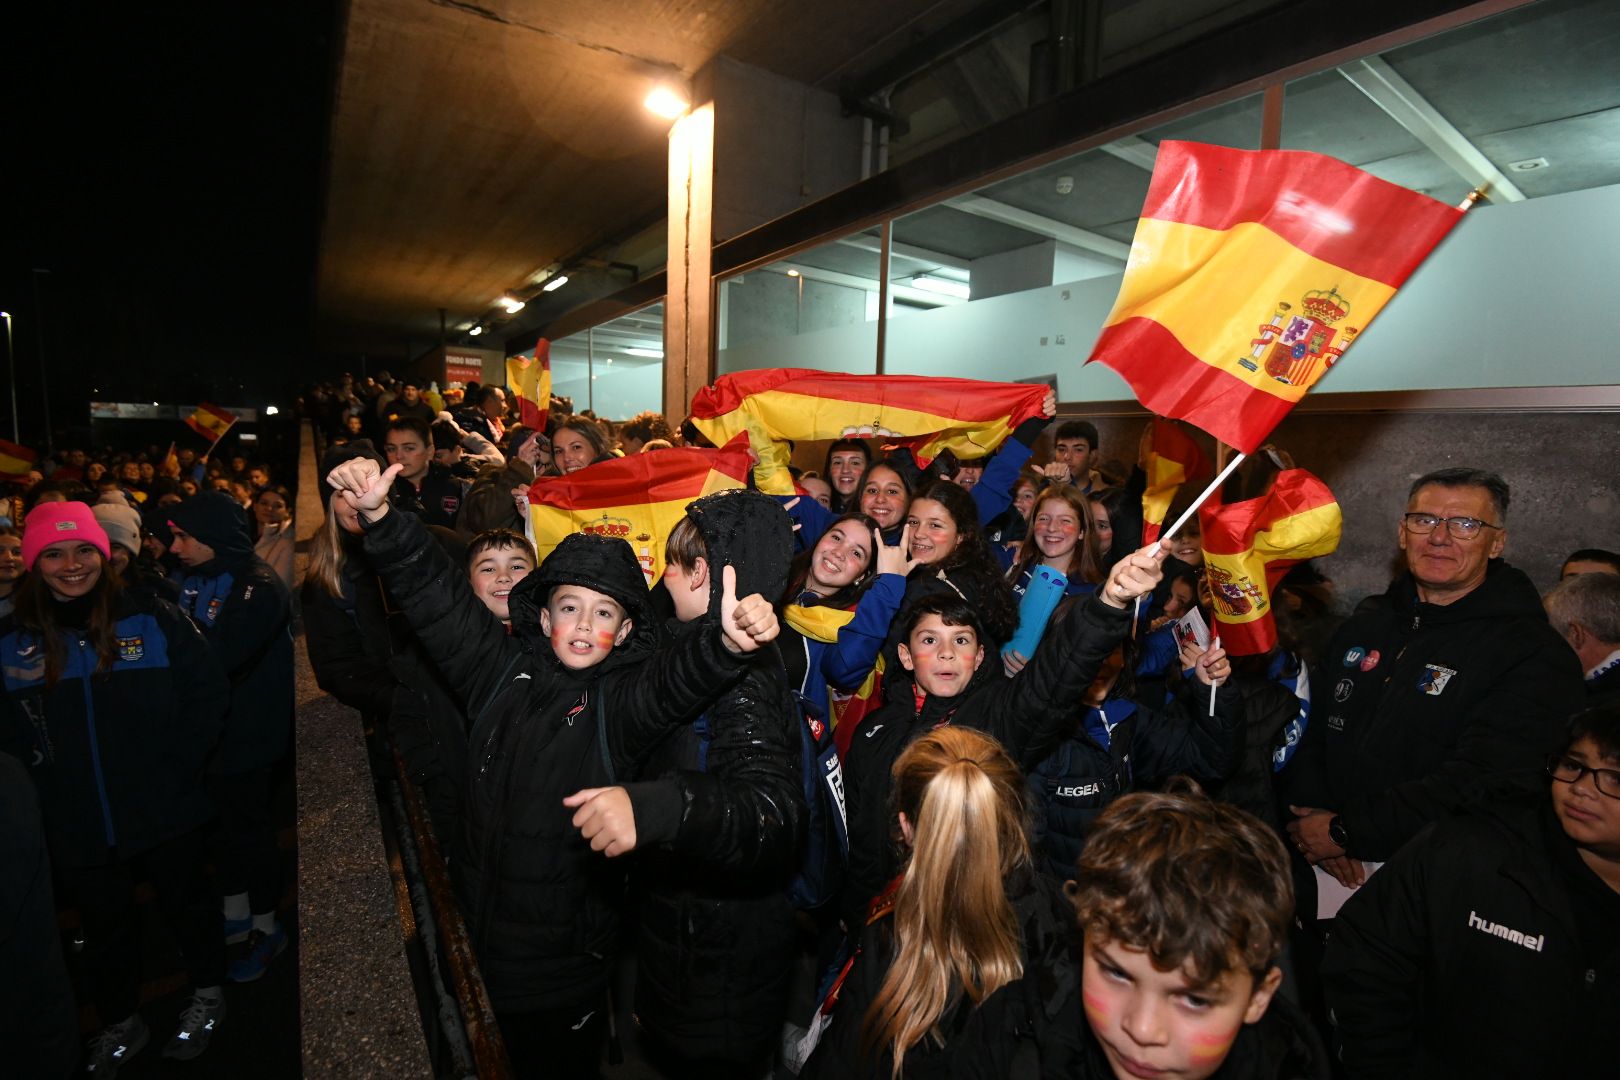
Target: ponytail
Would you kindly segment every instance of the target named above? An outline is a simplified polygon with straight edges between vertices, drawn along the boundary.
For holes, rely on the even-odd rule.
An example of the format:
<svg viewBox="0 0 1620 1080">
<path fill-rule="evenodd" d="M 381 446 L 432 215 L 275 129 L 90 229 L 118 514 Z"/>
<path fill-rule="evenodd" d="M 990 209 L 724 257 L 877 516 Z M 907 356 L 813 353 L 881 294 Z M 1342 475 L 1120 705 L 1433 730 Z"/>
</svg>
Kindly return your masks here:
<svg viewBox="0 0 1620 1080">
<path fill-rule="evenodd" d="M 912 852 L 894 903 L 895 957 L 864 1020 L 861 1042 L 869 1055 L 884 1047 L 892 1054 L 892 1076 L 900 1076 L 905 1055 L 964 994 L 976 1007 L 997 990 L 1023 976 L 1022 934 L 1004 883 L 1011 871 L 1029 864 L 1023 780 L 1018 768 L 994 739 L 970 729 L 943 727 L 918 740 L 901 755 L 893 768 L 895 803 L 912 827 Z"/>
</svg>

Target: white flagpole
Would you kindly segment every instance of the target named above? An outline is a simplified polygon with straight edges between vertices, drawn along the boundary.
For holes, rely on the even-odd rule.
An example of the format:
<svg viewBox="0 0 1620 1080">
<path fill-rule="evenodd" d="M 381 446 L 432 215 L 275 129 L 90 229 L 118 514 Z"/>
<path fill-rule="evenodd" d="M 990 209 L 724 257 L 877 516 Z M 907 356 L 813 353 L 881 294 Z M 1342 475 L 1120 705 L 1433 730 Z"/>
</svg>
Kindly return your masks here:
<svg viewBox="0 0 1620 1080">
<path fill-rule="evenodd" d="M 1171 538 L 1196 512 L 1203 502 L 1207 500 L 1246 458 L 1246 454 L 1238 452 L 1227 464 L 1208 486 L 1168 529 L 1161 533 L 1161 540 Z"/>
</svg>

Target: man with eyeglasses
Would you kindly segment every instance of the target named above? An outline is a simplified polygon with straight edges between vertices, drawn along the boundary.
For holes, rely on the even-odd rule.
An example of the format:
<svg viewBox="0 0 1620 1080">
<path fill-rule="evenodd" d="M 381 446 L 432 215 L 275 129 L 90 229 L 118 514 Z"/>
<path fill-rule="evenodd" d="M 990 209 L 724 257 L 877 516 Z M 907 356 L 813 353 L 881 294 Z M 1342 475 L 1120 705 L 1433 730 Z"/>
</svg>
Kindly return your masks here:
<svg viewBox="0 0 1620 1080">
<path fill-rule="evenodd" d="M 1365 862 L 1384 862 L 1428 823 L 1459 812 L 1535 792 L 1540 764 L 1560 742 L 1563 720 L 1584 704 L 1579 664 L 1550 626 L 1536 589 L 1525 575 L 1502 560 L 1510 489 L 1500 476 L 1481 470 L 1452 468 L 1426 474 L 1412 485 L 1404 514 L 1395 523 L 1406 570 L 1385 595 L 1341 626 L 1314 677 L 1313 715 L 1299 750 L 1282 777 L 1294 817 L 1286 828 L 1295 851 L 1349 887 L 1366 880 Z"/>
<path fill-rule="evenodd" d="M 1438 824 L 1407 846 L 1344 905 L 1328 944 L 1321 972 L 1348 1076 L 1542 1077 L 1615 1075 L 1613 1025 L 1620 1016 L 1620 707 L 1610 705 L 1581 713 L 1571 722 L 1567 746 L 1546 761 L 1541 799 L 1523 807 L 1495 807 Z"/>
</svg>

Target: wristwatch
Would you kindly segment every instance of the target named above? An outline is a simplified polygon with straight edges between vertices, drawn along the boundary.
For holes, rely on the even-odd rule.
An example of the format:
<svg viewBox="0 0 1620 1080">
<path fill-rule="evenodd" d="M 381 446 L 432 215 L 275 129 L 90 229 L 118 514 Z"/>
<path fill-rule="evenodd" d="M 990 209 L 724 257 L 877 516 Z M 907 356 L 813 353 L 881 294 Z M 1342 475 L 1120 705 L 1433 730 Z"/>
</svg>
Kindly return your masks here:
<svg viewBox="0 0 1620 1080">
<path fill-rule="evenodd" d="M 1341 816 L 1335 815 L 1330 818 L 1328 825 L 1328 833 L 1333 843 L 1348 853 L 1349 837 Z"/>
</svg>

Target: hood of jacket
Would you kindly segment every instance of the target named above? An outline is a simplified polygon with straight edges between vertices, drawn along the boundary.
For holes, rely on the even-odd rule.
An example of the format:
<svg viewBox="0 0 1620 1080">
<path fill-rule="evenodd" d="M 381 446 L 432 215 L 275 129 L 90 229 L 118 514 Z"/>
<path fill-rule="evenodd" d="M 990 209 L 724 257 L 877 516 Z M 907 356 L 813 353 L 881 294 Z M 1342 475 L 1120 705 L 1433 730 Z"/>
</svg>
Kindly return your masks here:
<svg viewBox="0 0 1620 1080">
<path fill-rule="evenodd" d="M 1416 583 L 1409 573 L 1403 573 L 1388 593 L 1393 609 L 1406 616 L 1420 617 L 1424 625 L 1443 625 L 1485 619 L 1536 617 L 1545 620 L 1545 611 L 1537 588 L 1522 571 L 1499 558 L 1488 562 L 1486 578 L 1476 589 L 1448 605 L 1438 605 L 1422 602 L 1417 598 Z"/>
<path fill-rule="evenodd" d="M 230 496 L 217 492 L 201 493 L 169 508 L 167 521 L 213 549 L 216 559 L 227 564 L 240 562 L 254 557 L 253 544 L 242 509 Z"/>
<path fill-rule="evenodd" d="M 649 603 L 645 575 L 629 544 L 622 539 L 579 533 L 568 535 L 541 563 L 539 567 L 515 586 L 508 599 L 512 630 L 529 653 L 557 663 L 548 638 L 541 630 L 540 615 L 554 586 L 565 584 L 579 585 L 610 596 L 622 605 L 632 622 L 632 634 L 601 663 L 584 674 L 592 677 L 650 652 L 657 644 L 659 631 Z"/>
<path fill-rule="evenodd" d="M 777 499 L 745 488 L 718 491 L 688 504 L 686 509 L 702 536 L 710 569 L 710 612 L 719 612 L 724 589 L 722 566 L 733 565 L 736 575 L 735 595 L 741 598 L 757 593 L 774 601 L 784 591 L 793 550 L 792 521 Z"/>
</svg>

